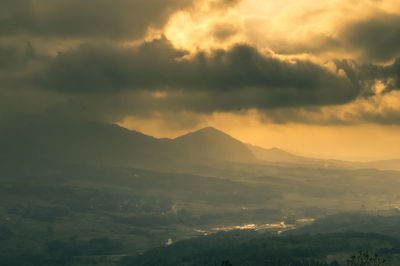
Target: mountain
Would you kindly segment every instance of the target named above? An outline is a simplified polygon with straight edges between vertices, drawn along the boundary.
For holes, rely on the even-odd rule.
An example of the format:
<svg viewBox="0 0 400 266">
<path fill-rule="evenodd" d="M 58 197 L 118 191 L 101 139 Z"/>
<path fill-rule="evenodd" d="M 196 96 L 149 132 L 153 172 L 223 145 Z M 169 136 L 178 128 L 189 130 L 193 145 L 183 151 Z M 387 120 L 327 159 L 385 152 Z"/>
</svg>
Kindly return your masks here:
<svg viewBox="0 0 400 266">
<path fill-rule="evenodd" d="M 250 144 L 246 144 L 247 148 L 251 151 L 256 158 L 258 160 L 269 163 L 283 164 L 287 166 L 291 165 L 294 166 L 303 166 L 317 168 L 349 169 L 358 169 L 373 168 L 381 170 L 396 170 L 400 171 L 400 160 L 370 161 L 372 162 L 355 162 L 331 159 L 322 159 L 306 157 L 295 155 L 280 149 L 276 148 L 267 149 L 256 146 Z"/>
<path fill-rule="evenodd" d="M 400 171 L 400 159 L 385 160 L 364 162 L 352 162 L 339 160 L 327 159 L 328 160 L 305 157 L 300 156 L 292 154 L 280 149 L 276 148 L 267 149 L 256 146 L 250 144 L 246 144 L 247 147 L 253 154 L 257 159 L 262 161 L 276 163 L 282 163 L 300 165 L 313 167 L 326 168 L 360 169 L 371 168 L 382 170 L 393 170 Z"/>
<path fill-rule="evenodd" d="M 310 163 L 315 161 L 315 159 L 308 158 L 295 155 L 292 154 L 277 148 L 266 149 L 256 146 L 250 144 L 246 144 L 247 147 L 253 154 L 257 159 L 270 162 L 276 162 L 297 163 Z"/>
<path fill-rule="evenodd" d="M 361 168 L 373 168 L 381 170 L 393 170 L 400 171 L 400 159 L 394 159 L 390 160 L 383 160 L 377 161 L 363 162 L 357 163 L 357 166 Z"/>
<path fill-rule="evenodd" d="M 2 151 L 0 155 L 0 161 L 7 161 L 37 163 L 61 162 L 68 163 L 85 163 L 120 166 L 132 166 L 156 169 L 158 168 L 175 167 L 181 164 L 194 163 L 198 164 L 216 161 L 247 162 L 256 161 L 253 155 L 244 144 L 228 135 L 214 128 L 206 128 L 182 136 L 175 139 L 159 139 L 112 124 L 94 122 L 62 121 L 64 122 L 35 120 L 12 129 L 0 131 L 0 147 Z"/>
<path fill-rule="evenodd" d="M 165 141 L 154 138 L 135 131 L 131 131 L 116 125 L 112 125 L 94 122 L 62 122 L 44 123 L 41 121 L 34 121 L 33 123 L 29 123 L 5 132 L 1 132 L 1 143 L 4 159 L 28 162 L 42 162 L 89 163 L 113 165 L 126 165 L 132 162 L 143 162 L 149 160 L 155 161 L 161 156 L 162 147 Z"/>
<path fill-rule="evenodd" d="M 246 146 L 246 145 L 223 132 L 212 127 L 207 127 L 197 131 L 184 135 L 173 140 L 175 148 L 177 149 L 179 154 L 184 155 L 187 159 L 204 161 L 205 160 L 213 160 L 239 162 L 255 162 L 255 157 L 252 153 Z"/>
<path fill-rule="evenodd" d="M 121 166 L 129 166 L 163 170 L 168 169 L 189 169 L 193 166 L 218 162 L 261 163 L 267 163 L 320 168 L 343 168 L 347 169 L 368 168 L 374 168 L 384 170 L 400 170 L 400 160 L 393 160 L 370 162 L 350 162 L 335 160 L 326 160 L 303 157 L 292 154 L 277 148 L 266 149 L 249 144 L 245 144 L 225 133 L 212 127 L 207 127 L 173 139 L 164 138 L 160 139 L 121 127 L 117 125 L 96 122 L 61 120 L 32 119 L 15 127 L 0 130 L 0 162 L 10 162 L 47 163 L 51 162 L 76 163 L 88 163 L 100 165 Z"/>
</svg>

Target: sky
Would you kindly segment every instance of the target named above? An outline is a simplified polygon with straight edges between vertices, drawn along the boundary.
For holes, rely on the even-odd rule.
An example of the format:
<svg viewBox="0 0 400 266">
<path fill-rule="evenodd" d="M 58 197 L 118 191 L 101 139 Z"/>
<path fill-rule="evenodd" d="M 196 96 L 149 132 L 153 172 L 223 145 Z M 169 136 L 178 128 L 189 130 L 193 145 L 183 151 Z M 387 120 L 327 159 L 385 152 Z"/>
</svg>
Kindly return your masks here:
<svg viewBox="0 0 400 266">
<path fill-rule="evenodd" d="M 61 121 L 69 119 L 113 123 L 157 137 L 174 137 L 207 126 L 213 126 L 243 141 L 267 148 L 278 147 L 298 154 L 328 158 L 360 160 L 400 158 L 400 28 L 400 0 L 329 0 L 321 1 L 301 0 L 80 0 L 1 0 L 0 16 L 0 128 L 7 128 L 43 117 L 52 117 Z"/>
</svg>

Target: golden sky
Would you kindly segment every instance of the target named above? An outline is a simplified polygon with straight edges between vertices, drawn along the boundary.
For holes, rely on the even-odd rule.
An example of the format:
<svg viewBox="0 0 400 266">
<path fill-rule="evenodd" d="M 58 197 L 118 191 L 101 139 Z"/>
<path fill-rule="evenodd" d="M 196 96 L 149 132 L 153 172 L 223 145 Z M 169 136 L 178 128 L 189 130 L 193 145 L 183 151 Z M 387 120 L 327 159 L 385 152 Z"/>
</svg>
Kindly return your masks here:
<svg viewBox="0 0 400 266">
<path fill-rule="evenodd" d="M 400 14 L 400 1 L 304 1 L 292 0 L 278 1 L 244 0 L 228 10 L 211 12 L 203 2 L 202 11 L 182 11 L 172 16 L 163 33 L 175 46 L 195 52 L 199 50 L 226 49 L 238 43 L 251 44 L 262 52 L 284 60 L 291 60 L 297 58 L 310 60 L 336 72 L 336 67 L 333 61 L 345 59 L 363 62 L 367 56 L 361 47 L 351 47 L 351 43 L 346 45 L 347 40 L 340 40 L 342 33 L 346 31 L 350 25 L 371 20 L 386 13 L 396 15 Z M 304 110 L 297 110 L 293 112 L 302 112 L 303 120 L 313 120 L 306 122 L 292 121 L 277 123 L 268 118 L 269 112 L 260 115 L 256 110 L 245 113 L 216 112 L 196 118 L 196 123 L 187 127 L 195 129 L 205 126 L 214 126 L 234 136 L 240 140 L 265 147 L 279 147 L 299 154 L 332 158 L 356 160 L 385 159 L 400 157 L 400 133 L 399 120 L 382 124 L 371 121 L 363 121 L 362 116 L 385 117 L 386 113 L 398 114 L 400 110 L 400 93 L 396 91 L 383 95 L 379 93 L 386 87 L 378 78 L 373 86 L 377 94 L 367 99 L 356 99 L 346 104 L 340 105 L 325 106 L 316 112 Z M 182 128 L 178 125 L 167 127 L 164 119 L 156 116 L 151 119 L 142 119 L 135 117 L 126 118 L 122 124 L 128 127 L 140 130 L 159 137 L 175 137 L 187 132 L 187 128 Z M 382 65 L 390 64 L 395 58 L 382 60 L 369 57 L 368 62 L 375 62 Z M 190 120 L 193 114 L 184 113 L 179 115 L 183 120 Z M 328 38 L 339 39 L 337 46 L 328 44 Z M 336 115 L 344 124 L 331 123 L 326 120 L 334 120 Z"/>
<path fill-rule="evenodd" d="M 114 123 L 158 137 L 173 137 L 207 126 L 214 126 L 243 141 L 269 148 L 278 147 L 298 154 L 353 160 L 400 158 L 400 78 L 400 2 L 393 0 L 329 0 L 323 1 L 301 0 L 114 0 L 53 1 L 49 0 L 5 0 L 0 15 L 0 55 L 4 55 L 0 67 L 0 121 L 4 126 L 11 121 L 19 121 L 31 116 L 55 116 Z"/>
</svg>

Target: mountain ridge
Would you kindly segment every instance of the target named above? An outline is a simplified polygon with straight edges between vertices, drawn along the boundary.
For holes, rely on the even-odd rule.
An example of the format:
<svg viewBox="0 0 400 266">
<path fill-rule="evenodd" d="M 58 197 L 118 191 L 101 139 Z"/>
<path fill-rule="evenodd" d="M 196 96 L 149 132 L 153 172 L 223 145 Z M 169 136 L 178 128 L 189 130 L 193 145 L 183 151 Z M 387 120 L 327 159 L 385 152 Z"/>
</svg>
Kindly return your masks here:
<svg viewBox="0 0 400 266">
<path fill-rule="evenodd" d="M 165 166 L 182 163 L 202 163 L 210 161 L 254 162 L 255 158 L 245 145 L 222 131 L 209 127 L 183 135 L 175 139 L 161 138 L 156 138 L 137 131 L 128 129 L 115 124 L 110 124 L 95 122 L 87 122 L 77 121 L 62 123 L 55 122 L 51 124 L 39 121 L 31 121 L 12 130 L 0 131 L 0 145 L 3 151 L 3 160 L 46 162 L 62 161 L 74 163 L 88 163 L 116 165 L 153 167 L 160 164 Z"/>
<path fill-rule="evenodd" d="M 119 165 L 152 168 L 159 165 L 163 168 L 175 168 L 187 163 L 195 165 L 213 162 L 266 163 L 275 163 L 294 166 L 298 165 L 319 168 L 344 168 L 348 169 L 367 168 L 374 168 L 384 170 L 400 170 L 400 160 L 387 160 L 368 162 L 351 162 L 336 160 L 326 160 L 299 156 L 275 147 L 267 149 L 254 145 L 243 143 L 224 132 L 213 127 L 207 127 L 184 134 L 175 138 L 157 138 L 138 131 L 125 128 L 118 125 L 95 122 L 79 122 L 63 123 L 55 121 L 46 123 L 39 119 L 18 127 L 18 130 L 0 131 L 0 144 L 3 152 L 0 156 L 1 160 L 50 161 L 56 160 L 77 163 L 87 162 L 101 164 Z"/>
</svg>

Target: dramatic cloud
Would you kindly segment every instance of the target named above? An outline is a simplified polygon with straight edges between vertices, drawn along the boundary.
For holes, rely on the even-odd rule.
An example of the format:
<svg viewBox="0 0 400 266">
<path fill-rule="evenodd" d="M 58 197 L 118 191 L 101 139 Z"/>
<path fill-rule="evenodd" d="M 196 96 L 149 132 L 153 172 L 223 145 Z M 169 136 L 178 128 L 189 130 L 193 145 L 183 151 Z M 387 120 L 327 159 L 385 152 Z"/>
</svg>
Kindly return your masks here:
<svg viewBox="0 0 400 266">
<path fill-rule="evenodd" d="M 336 61 L 337 66 L 344 71 L 349 78 L 355 83 L 359 83 L 364 88 L 366 93 L 377 93 L 375 86 L 378 81 L 382 85 L 378 92 L 389 92 L 393 90 L 400 90 L 400 58 L 397 58 L 392 64 L 386 65 L 379 65 L 367 63 L 361 64 L 356 63 L 358 62 L 346 60 Z"/>
<path fill-rule="evenodd" d="M 361 50 L 364 58 L 376 61 L 386 61 L 391 60 L 395 57 L 400 55 L 400 15 L 390 14 L 383 13 L 346 26 L 340 36 L 344 43 L 352 49 Z"/>
<path fill-rule="evenodd" d="M 220 107 L 227 108 L 233 98 L 230 109 L 257 107 L 274 108 L 284 106 L 292 106 L 338 104 L 349 102 L 359 95 L 360 89 L 345 76 L 334 73 L 322 67 L 307 61 L 286 62 L 273 57 L 264 55 L 248 45 L 237 45 L 228 50 L 216 50 L 209 53 L 200 52 L 190 56 L 186 51 L 176 50 L 165 38 L 146 43 L 136 48 L 129 48 L 117 46 L 98 45 L 90 46 L 86 45 L 58 55 L 55 59 L 50 62 L 43 72 L 35 73 L 33 79 L 39 87 L 65 92 L 114 92 L 130 90 L 160 90 L 173 91 L 180 90 L 186 93 L 209 93 L 219 101 L 218 97 L 224 97 L 225 101 L 221 102 Z M 219 108 L 215 102 L 215 109 Z"/>
<path fill-rule="evenodd" d="M 236 114 L 250 111 L 260 113 L 259 119 L 267 123 L 283 124 L 288 123 L 331 125 L 348 125 L 364 123 L 387 124 L 400 124 L 398 117 L 400 78 L 400 38 L 400 8 L 390 1 L 353 2 L 334 0 L 330 4 L 311 1 L 268 1 L 258 6 L 259 1 L 215 0 L 114 0 L 53 1 L 49 0 L 4 0 L 0 12 L 0 121 L 18 121 L 30 114 L 35 114 L 113 122 L 119 122 L 131 116 L 142 121 L 156 117 L 175 127 L 193 127 L 207 116 L 220 112 Z"/>
<path fill-rule="evenodd" d="M 23 68 L 27 67 L 27 63 L 35 59 L 36 55 L 34 50 L 30 42 L 20 43 L 12 45 L 4 45 L 0 43 L 0 74 L 2 71 L 5 72 L 19 71 Z"/>
<path fill-rule="evenodd" d="M 286 4 L 273 8 L 263 8 L 264 4 L 260 8 L 264 13 L 268 12 L 269 16 L 245 16 L 241 33 L 248 42 L 257 47 L 270 49 L 276 53 L 293 56 L 306 55 L 311 58 L 317 58 L 321 60 L 352 59 L 365 62 L 388 63 L 395 58 L 400 55 L 398 46 L 400 33 L 400 5 L 394 1 L 345 1 L 339 0 L 314 2 L 316 1 L 302 1 L 288 0 Z M 255 1 L 249 1 L 255 5 Z M 273 14 L 270 9 L 275 10 Z"/>
<path fill-rule="evenodd" d="M 86 44 L 61 53 L 55 57 L 48 57 L 37 55 L 34 49 L 28 43 L 10 53 L 10 64 L 4 71 L 9 70 L 8 75 L 2 75 L 3 84 L 8 84 L 7 96 L 18 93 L 18 97 L 8 96 L 8 99 L 25 99 L 26 104 L 21 109 L 46 111 L 44 106 L 48 106 L 52 113 L 65 113 L 77 117 L 84 117 L 97 120 L 118 121 L 129 115 L 149 116 L 159 112 L 180 112 L 185 111 L 209 114 L 215 112 L 235 112 L 243 110 L 257 109 L 267 114 L 271 122 L 282 123 L 293 121 L 304 123 L 356 123 L 363 121 L 361 109 L 359 114 L 353 112 L 352 116 L 358 119 L 347 119 L 332 114 L 340 114 L 337 110 L 333 113 L 320 111 L 325 106 L 340 106 L 351 103 L 357 99 L 368 99 L 378 93 L 386 94 L 399 88 L 400 60 L 395 61 L 392 65 L 384 66 L 369 64 L 358 64 L 353 61 L 336 61 L 336 72 L 306 60 L 287 61 L 262 53 L 249 45 L 237 45 L 228 50 L 220 49 L 192 54 L 188 51 L 177 49 L 165 37 L 133 47 L 122 46 L 111 43 Z M 59 102 L 56 106 L 52 104 L 28 104 L 35 89 L 38 95 L 47 95 L 49 102 Z M 375 115 L 378 124 L 378 118 L 389 115 L 383 112 Z M 376 85 L 378 80 L 382 87 L 377 92 Z M 370 115 L 364 121 L 373 121 Z M 19 72 L 12 64 L 19 65 Z M 386 111 L 394 112 L 393 108 Z"/>
<path fill-rule="evenodd" d="M 60 1 L 46 0 L 3 0 L 0 12 L 0 36 L 18 35 L 63 38 L 87 38 L 96 37 L 124 39 L 133 39 L 141 37 L 145 34 L 149 26 L 159 28 L 165 24 L 172 13 L 182 8 L 186 8 L 192 4 L 192 0 L 115 0 L 111 1 L 107 0 L 64 0 Z"/>
</svg>

